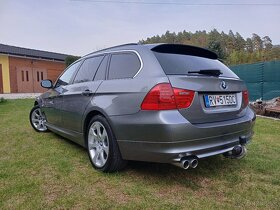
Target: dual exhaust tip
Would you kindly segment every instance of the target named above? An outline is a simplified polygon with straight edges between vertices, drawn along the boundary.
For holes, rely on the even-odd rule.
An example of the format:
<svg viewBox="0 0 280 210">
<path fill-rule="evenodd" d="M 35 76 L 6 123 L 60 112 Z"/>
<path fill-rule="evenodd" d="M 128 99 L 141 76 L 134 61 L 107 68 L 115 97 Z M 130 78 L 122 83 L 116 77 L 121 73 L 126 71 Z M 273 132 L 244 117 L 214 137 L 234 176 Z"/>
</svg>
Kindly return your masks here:
<svg viewBox="0 0 280 210">
<path fill-rule="evenodd" d="M 181 161 L 172 163 L 174 165 L 184 169 L 195 168 L 198 166 L 198 159 L 196 156 L 192 156 L 186 157 L 188 156 L 181 158 Z M 227 152 L 223 154 L 226 157 L 236 159 L 240 159 L 246 156 L 247 152 L 247 150 L 245 146 L 243 145 L 236 145 L 232 150 Z"/>
<path fill-rule="evenodd" d="M 198 159 L 196 158 L 186 158 L 188 159 L 184 159 L 179 162 L 174 163 L 172 164 L 180 167 L 186 170 L 187 169 L 192 168 L 196 168 L 198 165 Z"/>
</svg>

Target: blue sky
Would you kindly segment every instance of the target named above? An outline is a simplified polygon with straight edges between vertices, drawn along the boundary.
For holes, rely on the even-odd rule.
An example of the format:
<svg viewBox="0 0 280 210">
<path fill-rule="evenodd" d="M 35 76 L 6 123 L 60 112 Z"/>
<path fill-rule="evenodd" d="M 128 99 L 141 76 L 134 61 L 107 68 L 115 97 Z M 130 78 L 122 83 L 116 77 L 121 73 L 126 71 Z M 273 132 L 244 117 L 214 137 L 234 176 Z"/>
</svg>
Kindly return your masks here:
<svg viewBox="0 0 280 210">
<path fill-rule="evenodd" d="M 235 5 L 231 6 L 219 5 L 212 6 L 206 5 L 202 6 L 194 5 L 146 4 L 133 4 L 92 2 L 95 0 L 81 0 L 79 1 L 67 0 L 0 0 L 0 43 L 77 55 L 83 55 L 96 50 L 111 46 L 131 42 L 137 42 L 142 39 L 155 35 L 165 33 L 167 29 L 172 32 L 204 30 L 209 31 L 215 28 L 220 31 L 224 30 L 227 34 L 231 28 L 234 32 L 238 32 L 244 37 L 251 37 L 252 33 L 257 33 L 262 37 L 266 35 L 270 36 L 274 44 L 280 44 L 280 0 L 211 0 L 141 0 L 123 0 L 127 1 L 162 2 L 172 3 L 209 4 L 218 3 L 242 4 L 267 3 L 278 4 L 278 6 L 245 6 Z M 123 1 L 121 0 L 111 0 L 114 1 Z"/>
</svg>

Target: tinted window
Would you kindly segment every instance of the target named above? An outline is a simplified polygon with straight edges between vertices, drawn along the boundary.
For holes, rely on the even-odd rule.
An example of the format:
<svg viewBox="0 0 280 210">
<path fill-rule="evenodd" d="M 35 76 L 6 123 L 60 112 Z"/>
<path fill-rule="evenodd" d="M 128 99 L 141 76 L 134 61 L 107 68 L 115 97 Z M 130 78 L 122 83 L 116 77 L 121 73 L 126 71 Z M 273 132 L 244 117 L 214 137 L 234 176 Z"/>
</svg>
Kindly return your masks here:
<svg viewBox="0 0 280 210">
<path fill-rule="evenodd" d="M 137 55 L 133 53 L 123 53 L 121 54 L 113 54 L 111 58 L 109 72 L 109 79 L 114 79 L 131 78 L 137 73 L 140 68 L 141 65 L 139 59 Z"/>
<path fill-rule="evenodd" d="M 74 80 L 74 83 L 79 83 L 83 82 L 92 81 L 97 70 L 104 56 L 97 56 L 99 57 L 94 57 L 86 59 L 81 66 Z"/>
<path fill-rule="evenodd" d="M 219 70 L 222 72 L 221 76 L 225 77 L 229 77 L 238 78 L 229 68 L 218 60 L 216 59 L 212 59 L 208 58 L 189 55 L 162 53 L 154 52 L 165 73 L 168 75 L 195 75 L 193 74 L 188 74 L 189 71 L 210 70 L 209 69 Z M 202 75 L 205 76 L 207 75 Z"/>
<path fill-rule="evenodd" d="M 100 65 L 94 78 L 95 81 L 100 80 L 105 80 L 106 71 L 107 67 L 108 59 L 108 54 L 102 61 L 102 63 Z"/>
<path fill-rule="evenodd" d="M 80 64 L 80 60 L 79 62 L 75 63 L 69 67 L 64 72 L 60 77 L 57 82 L 56 87 L 60 86 L 61 85 L 68 85 L 75 71 Z"/>
</svg>

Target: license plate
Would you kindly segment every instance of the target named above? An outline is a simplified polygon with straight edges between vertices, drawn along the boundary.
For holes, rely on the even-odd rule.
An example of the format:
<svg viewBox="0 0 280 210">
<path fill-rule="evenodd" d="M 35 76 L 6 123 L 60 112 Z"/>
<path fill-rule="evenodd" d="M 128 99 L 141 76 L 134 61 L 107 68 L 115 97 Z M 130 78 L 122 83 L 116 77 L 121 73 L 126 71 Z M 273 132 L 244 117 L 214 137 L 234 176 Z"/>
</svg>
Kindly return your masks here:
<svg viewBox="0 0 280 210">
<path fill-rule="evenodd" d="M 234 94 L 227 94 L 225 95 L 204 95 L 204 98 L 206 107 L 226 106 L 235 105 L 237 104 L 236 97 L 236 95 Z"/>
</svg>

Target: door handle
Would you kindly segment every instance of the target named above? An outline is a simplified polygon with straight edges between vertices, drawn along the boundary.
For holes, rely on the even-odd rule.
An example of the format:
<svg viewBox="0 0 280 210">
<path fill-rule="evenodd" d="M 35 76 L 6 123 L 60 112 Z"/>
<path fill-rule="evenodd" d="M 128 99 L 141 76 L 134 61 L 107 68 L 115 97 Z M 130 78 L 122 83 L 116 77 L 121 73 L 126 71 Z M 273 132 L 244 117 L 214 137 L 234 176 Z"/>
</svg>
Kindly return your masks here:
<svg viewBox="0 0 280 210">
<path fill-rule="evenodd" d="M 91 90 L 87 89 L 83 91 L 82 94 L 82 95 L 87 96 L 89 96 L 93 94 L 93 92 Z"/>
</svg>

